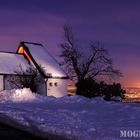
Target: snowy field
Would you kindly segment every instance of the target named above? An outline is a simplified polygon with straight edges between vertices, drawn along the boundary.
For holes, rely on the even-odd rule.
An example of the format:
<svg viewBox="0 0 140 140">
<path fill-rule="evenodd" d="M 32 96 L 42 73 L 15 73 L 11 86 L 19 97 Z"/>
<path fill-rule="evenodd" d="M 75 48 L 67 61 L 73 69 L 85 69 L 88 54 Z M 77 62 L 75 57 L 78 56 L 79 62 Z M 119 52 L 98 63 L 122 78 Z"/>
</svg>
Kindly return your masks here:
<svg viewBox="0 0 140 140">
<path fill-rule="evenodd" d="M 120 137 L 120 130 L 140 130 L 140 104 L 135 104 L 108 102 L 105 101 L 100 98 L 89 99 L 84 97 L 76 96 L 67 97 L 59 98 L 40 96 L 32 93 L 29 89 L 21 89 L 23 90 L 18 90 L 4 91 L 0 93 L 0 121 L 4 122 L 13 126 L 29 132 L 39 136 L 53 140 L 57 140 L 61 139 L 68 140 L 66 139 L 79 140 L 121 140 L 125 139 L 128 140 L 133 138 L 124 138 Z"/>
</svg>

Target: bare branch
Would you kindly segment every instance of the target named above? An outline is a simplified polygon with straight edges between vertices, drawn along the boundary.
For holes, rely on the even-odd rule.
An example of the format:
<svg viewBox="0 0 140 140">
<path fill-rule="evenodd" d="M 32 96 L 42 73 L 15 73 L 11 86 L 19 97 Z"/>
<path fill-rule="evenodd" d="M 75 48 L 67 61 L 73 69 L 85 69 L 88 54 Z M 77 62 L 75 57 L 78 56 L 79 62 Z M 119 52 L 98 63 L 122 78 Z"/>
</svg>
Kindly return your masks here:
<svg viewBox="0 0 140 140">
<path fill-rule="evenodd" d="M 64 34 L 65 38 L 64 43 L 60 44 L 61 49 L 61 53 L 60 57 L 62 57 L 64 61 L 63 62 L 63 66 L 65 67 L 66 71 L 66 72 L 71 78 L 75 78 L 76 76 L 77 80 L 79 80 L 91 77 L 94 79 L 99 76 L 113 76 L 111 77 L 118 76 L 118 78 L 121 74 L 119 70 L 115 70 L 113 67 L 111 58 L 109 58 L 107 50 L 103 47 L 103 44 L 98 41 L 99 42 L 92 42 L 89 47 L 86 47 L 86 50 L 89 50 L 82 53 L 78 48 L 77 43 L 74 38 L 73 32 L 72 31 L 72 27 L 68 25 L 65 25 L 64 28 Z"/>
</svg>

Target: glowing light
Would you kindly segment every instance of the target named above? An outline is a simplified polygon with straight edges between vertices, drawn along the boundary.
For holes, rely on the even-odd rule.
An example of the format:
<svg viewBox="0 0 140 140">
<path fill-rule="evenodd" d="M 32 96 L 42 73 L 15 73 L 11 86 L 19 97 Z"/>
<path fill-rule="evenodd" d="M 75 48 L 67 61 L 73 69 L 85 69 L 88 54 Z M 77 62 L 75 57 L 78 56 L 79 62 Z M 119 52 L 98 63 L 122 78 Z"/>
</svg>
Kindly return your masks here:
<svg viewBox="0 0 140 140">
<path fill-rule="evenodd" d="M 125 91 L 126 89 L 125 100 L 125 101 L 132 102 L 140 102 L 140 88 L 126 88 Z"/>
<path fill-rule="evenodd" d="M 24 52 L 23 46 L 22 48 L 21 46 L 18 50 L 18 53 L 23 54 Z"/>
<path fill-rule="evenodd" d="M 27 52 L 25 51 L 23 47 L 20 47 L 18 50 L 19 55 L 20 54 L 24 54 L 26 56 L 27 60 L 31 61 L 31 59 Z"/>
</svg>

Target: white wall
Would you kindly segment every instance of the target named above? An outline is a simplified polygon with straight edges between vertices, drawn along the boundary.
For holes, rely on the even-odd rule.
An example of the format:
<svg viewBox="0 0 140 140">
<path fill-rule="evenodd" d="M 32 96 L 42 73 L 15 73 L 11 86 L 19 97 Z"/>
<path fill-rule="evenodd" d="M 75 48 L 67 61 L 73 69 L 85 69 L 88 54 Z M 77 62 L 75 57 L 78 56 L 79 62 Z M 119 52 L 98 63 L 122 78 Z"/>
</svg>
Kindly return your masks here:
<svg viewBox="0 0 140 140">
<path fill-rule="evenodd" d="M 0 91 L 4 90 L 3 89 L 3 83 L 4 85 L 3 80 L 3 75 L 0 75 Z"/>
<path fill-rule="evenodd" d="M 49 78 L 47 82 L 47 96 L 51 96 L 60 97 L 67 95 L 67 81 L 69 80 L 65 79 L 59 79 Z"/>
<path fill-rule="evenodd" d="M 16 79 L 20 77 L 16 75 L 4 75 L 4 78 L 5 90 L 10 90 L 16 88 L 14 89 L 22 88 L 22 85 L 19 83 L 15 83 L 17 82 L 12 83 L 11 81 L 18 81 Z"/>
</svg>

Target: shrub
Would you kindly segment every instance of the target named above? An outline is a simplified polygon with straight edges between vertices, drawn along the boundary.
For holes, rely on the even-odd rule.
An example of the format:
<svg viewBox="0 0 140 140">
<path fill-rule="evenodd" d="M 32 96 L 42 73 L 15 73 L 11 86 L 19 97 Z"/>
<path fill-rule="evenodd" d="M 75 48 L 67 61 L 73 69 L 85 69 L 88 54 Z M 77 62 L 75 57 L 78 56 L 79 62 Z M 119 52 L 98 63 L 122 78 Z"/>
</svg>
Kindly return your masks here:
<svg viewBox="0 0 140 140">
<path fill-rule="evenodd" d="M 111 100 L 112 97 L 121 97 L 123 99 L 124 98 L 125 90 L 123 90 L 120 83 L 115 83 L 111 84 L 104 86 L 103 93 L 105 101 L 106 100 Z"/>
<path fill-rule="evenodd" d="M 87 79 L 82 80 L 76 83 L 77 90 L 76 93 L 78 95 L 80 95 L 91 98 L 93 97 L 100 96 L 104 97 L 104 99 L 110 101 L 108 100 L 112 100 L 110 99 L 115 96 L 116 97 L 124 98 L 125 90 L 123 90 L 120 83 L 107 84 L 102 81 L 103 82 L 97 82 L 91 78 L 87 78 Z"/>
<path fill-rule="evenodd" d="M 32 67 L 27 68 L 29 69 L 23 70 L 23 69 L 21 65 L 19 66 L 20 70 L 19 71 L 15 71 L 16 74 L 18 75 L 17 78 L 13 78 L 15 79 L 11 78 L 13 77 L 9 78 L 8 82 L 9 81 L 11 85 L 11 87 L 20 88 L 30 88 L 32 92 L 36 93 L 40 83 L 43 82 L 43 78 L 42 77 L 36 68 Z"/>
<path fill-rule="evenodd" d="M 91 98 L 92 97 L 99 96 L 99 92 L 100 88 L 99 84 L 94 80 L 90 79 L 92 78 L 89 78 L 82 80 L 76 83 L 77 90 L 76 93 L 78 95 L 80 95 Z"/>
</svg>

